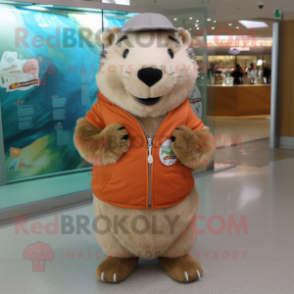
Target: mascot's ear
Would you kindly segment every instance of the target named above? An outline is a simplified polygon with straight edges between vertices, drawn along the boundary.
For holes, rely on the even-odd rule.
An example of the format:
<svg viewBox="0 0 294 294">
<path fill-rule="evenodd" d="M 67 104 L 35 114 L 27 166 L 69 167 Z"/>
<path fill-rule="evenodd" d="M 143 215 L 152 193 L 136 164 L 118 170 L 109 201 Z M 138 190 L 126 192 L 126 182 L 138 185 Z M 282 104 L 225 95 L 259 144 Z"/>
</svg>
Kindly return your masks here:
<svg viewBox="0 0 294 294">
<path fill-rule="evenodd" d="M 118 34 L 120 31 L 121 30 L 117 27 L 112 27 L 114 28 L 109 28 L 104 31 L 102 35 L 101 40 L 104 45 L 110 46 L 114 44 L 116 42 Z"/>
<path fill-rule="evenodd" d="M 191 42 L 192 41 L 190 32 L 189 31 L 184 29 L 185 28 L 180 27 L 179 29 L 178 27 L 178 34 L 182 41 L 184 45 L 189 45 Z"/>
</svg>

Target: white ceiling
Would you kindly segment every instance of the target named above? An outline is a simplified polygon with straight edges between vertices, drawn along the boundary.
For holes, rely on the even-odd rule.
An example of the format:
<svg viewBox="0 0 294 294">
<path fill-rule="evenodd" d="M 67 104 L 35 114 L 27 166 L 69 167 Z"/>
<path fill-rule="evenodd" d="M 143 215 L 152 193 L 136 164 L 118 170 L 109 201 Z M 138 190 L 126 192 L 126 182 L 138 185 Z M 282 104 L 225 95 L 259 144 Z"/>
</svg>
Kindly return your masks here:
<svg viewBox="0 0 294 294">
<path fill-rule="evenodd" d="M 208 34 L 212 34 L 221 28 L 229 28 L 234 34 L 238 33 L 235 28 L 240 27 L 246 35 L 249 31 L 237 21 L 242 20 L 267 19 L 268 28 L 259 29 L 255 29 L 254 35 L 261 37 L 270 37 L 272 34 L 272 24 L 270 20 L 273 19 L 273 13 L 274 9 L 278 9 L 283 12 L 285 20 L 294 19 L 294 0 L 264 0 L 264 6 L 262 10 L 258 6 L 258 0 L 131 0 L 131 5 L 164 10 L 164 11 L 169 10 L 168 16 L 175 26 L 183 26 L 190 30 L 192 34 L 196 34 L 197 32 L 194 26 L 195 19 L 189 20 L 186 15 L 191 10 L 191 16 L 194 15 L 192 11 L 193 8 L 208 7 L 208 18 L 212 20 L 207 22 L 207 27 L 213 27 L 215 30 Z M 181 23 L 181 18 L 185 19 L 185 24 Z M 175 17 L 177 17 L 177 21 L 173 21 Z M 186 13 L 178 13 L 179 11 L 184 12 Z M 213 23 L 215 19 L 217 23 Z M 223 32 L 219 34 L 225 34 Z"/>
<path fill-rule="evenodd" d="M 250 19 L 259 18 L 272 18 L 274 8 L 281 10 L 285 13 L 285 19 L 294 19 L 294 0 L 265 0 L 264 9 L 259 9 L 257 4 L 258 0 L 216 0 L 216 14 L 217 20 L 221 21 L 230 20 Z"/>
<path fill-rule="evenodd" d="M 208 7 L 209 13 L 216 14 L 217 21 L 237 20 L 241 19 L 264 18 L 272 18 L 273 10 L 276 9 L 282 10 L 285 14 L 285 19 L 294 19 L 294 0 L 264 0 L 265 4 L 263 9 L 259 9 L 257 4 L 258 0 L 131 0 L 131 5 L 138 6 L 142 6 L 155 8 L 167 10 L 175 10 L 179 9 L 181 10 L 194 8 L 199 7 Z"/>
</svg>

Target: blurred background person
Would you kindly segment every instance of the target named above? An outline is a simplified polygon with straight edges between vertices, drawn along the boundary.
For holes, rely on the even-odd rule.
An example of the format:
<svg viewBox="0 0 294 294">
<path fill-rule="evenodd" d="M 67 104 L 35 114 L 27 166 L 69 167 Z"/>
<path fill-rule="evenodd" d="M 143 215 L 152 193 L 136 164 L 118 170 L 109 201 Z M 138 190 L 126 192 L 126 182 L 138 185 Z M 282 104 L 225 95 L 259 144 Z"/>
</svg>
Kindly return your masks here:
<svg viewBox="0 0 294 294">
<path fill-rule="evenodd" d="M 270 69 L 269 65 L 265 65 L 263 68 L 263 76 L 264 84 L 270 84 L 271 73 L 271 69 Z"/>
<path fill-rule="evenodd" d="M 234 79 L 233 81 L 233 85 L 238 85 L 243 84 L 243 76 L 244 74 L 239 64 L 237 64 L 234 71 L 232 71 L 231 75 Z"/>
<path fill-rule="evenodd" d="M 215 64 L 213 63 L 211 63 L 209 68 L 208 71 L 208 79 L 210 82 L 210 84 L 215 84 Z"/>
<path fill-rule="evenodd" d="M 257 77 L 257 72 L 254 67 L 254 64 L 252 63 L 250 63 L 250 65 L 246 70 L 247 75 L 249 80 L 250 80 L 250 84 L 253 84 L 251 85 L 255 84 L 255 81 Z"/>
</svg>

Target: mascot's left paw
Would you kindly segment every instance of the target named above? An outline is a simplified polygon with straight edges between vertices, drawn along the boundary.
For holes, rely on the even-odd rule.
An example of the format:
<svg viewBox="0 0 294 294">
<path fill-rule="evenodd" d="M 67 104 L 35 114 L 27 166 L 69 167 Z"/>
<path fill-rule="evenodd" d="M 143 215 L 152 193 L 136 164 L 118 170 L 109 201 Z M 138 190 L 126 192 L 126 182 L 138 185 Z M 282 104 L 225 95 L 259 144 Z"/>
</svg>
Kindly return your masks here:
<svg viewBox="0 0 294 294">
<path fill-rule="evenodd" d="M 126 259 L 120 258 L 114 258 L 110 257 L 106 259 L 97 267 L 96 274 L 97 278 L 102 281 L 111 282 L 119 282 L 123 280 L 128 277 L 135 268 L 136 268 L 139 258 L 130 258 Z"/>
<path fill-rule="evenodd" d="M 207 166 L 215 150 L 213 142 L 213 137 L 206 126 L 201 130 L 192 131 L 189 127 L 183 125 L 178 127 L 173 131 L 171 141 L 172 139 L 172 149 L 174 153 L 181 163 L 192 169 L 198 169 Z"/>
<path fill-rule="evenodd" d="M 166 273 L 172 278 L 178 281 L 183 282 L 189 282 L 199 280 L 203 276 L 204 272 L 204 271 L 200 263 L 194 259 L 189 255 L 185 255 L 185 256 L 172 259 L 170 258 L 166 258 L 162 257 L 158 258 L 161 266 Z"/>
</svg>

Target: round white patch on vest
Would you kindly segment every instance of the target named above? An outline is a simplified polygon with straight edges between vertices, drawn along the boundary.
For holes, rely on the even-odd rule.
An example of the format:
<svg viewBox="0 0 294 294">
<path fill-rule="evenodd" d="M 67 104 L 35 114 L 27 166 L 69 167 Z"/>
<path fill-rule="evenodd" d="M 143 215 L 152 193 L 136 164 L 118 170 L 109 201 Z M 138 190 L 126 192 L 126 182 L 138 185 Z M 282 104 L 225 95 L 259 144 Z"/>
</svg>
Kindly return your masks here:
<svg viewBox="0 0 294 294">
<path fill-rule="evenodd" d="M 162 163 L 166 166 L 170 166 L 174 164 L 176 162 L 177 158 L 173 152 L 171 147 L 171 143 L 172 143 L 171 139 L 167 139 L 161 146 L 159 152 L 159 156 Z"/>
</svg>

